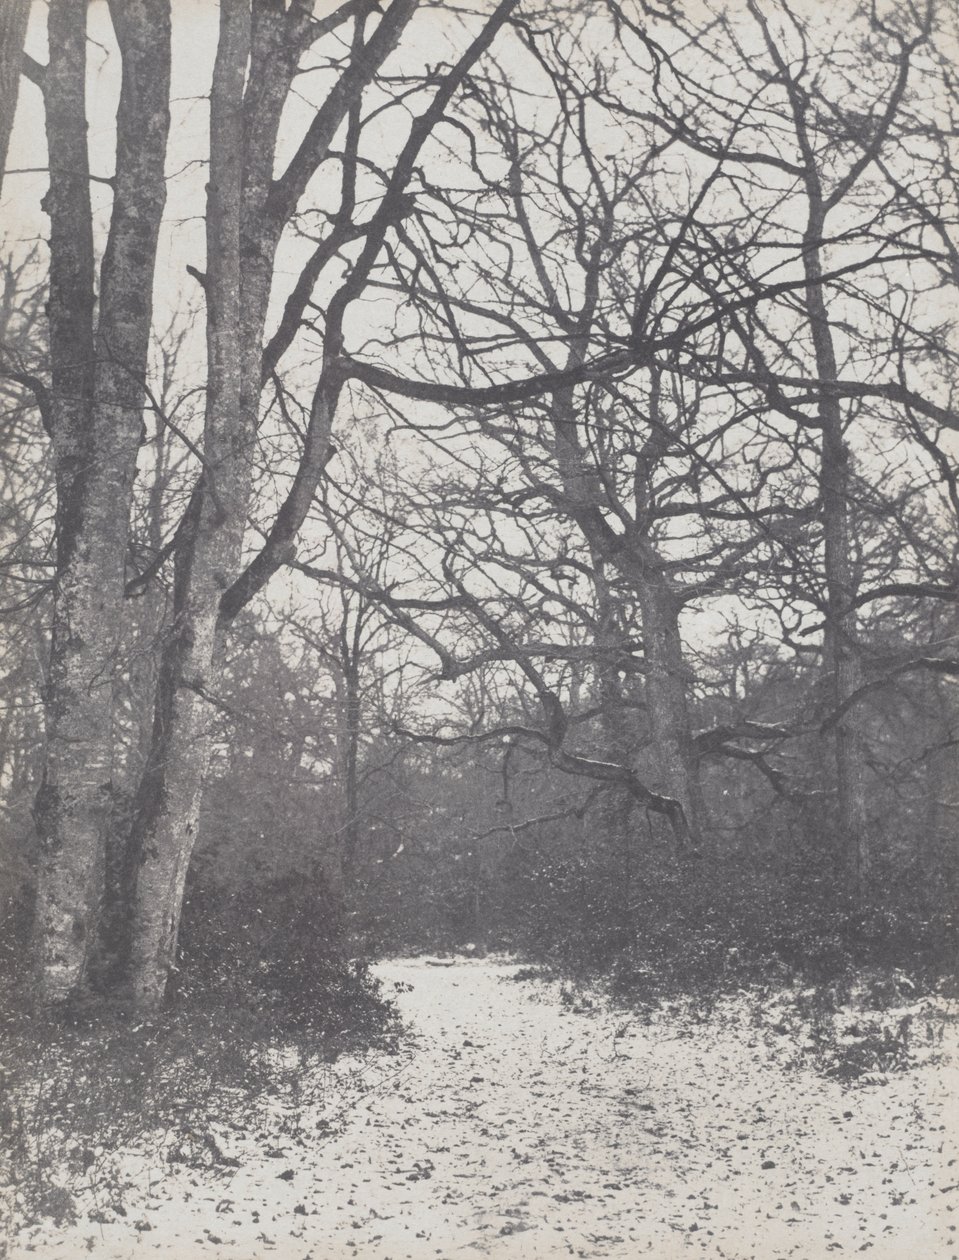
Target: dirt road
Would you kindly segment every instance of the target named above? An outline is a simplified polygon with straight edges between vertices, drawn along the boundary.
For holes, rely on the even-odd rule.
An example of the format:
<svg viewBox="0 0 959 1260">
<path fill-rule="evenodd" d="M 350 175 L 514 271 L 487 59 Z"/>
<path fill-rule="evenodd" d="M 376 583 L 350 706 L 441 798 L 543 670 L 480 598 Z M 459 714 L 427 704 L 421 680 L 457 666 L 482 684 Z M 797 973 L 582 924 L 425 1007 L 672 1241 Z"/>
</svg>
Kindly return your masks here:
<svg viewBox="0 0 959 1260">
<path fill-rule="evenodd" d="M 947 1113 L 952 1071 L 920 1069 L 871 1088 L 845 1089 L 806 1070 L 789 1071 L 748 1022 L 712 1019 L 698 1025 L 666 1015 L 647 1025 L 606 1009 L 572 1010 L 555 985 L 511 980 L 515 967 L 493 961 L 465 961 L 446 967 L 408 959 L 379 966 L 414 1034 L 402 1053 L 337 1065 L 326 1107 L 327 1137 L 266 1150 L 251 1137 L 236 1150 L 241 1165 L 206 1185 L 201 1174 L 162 1177 L 140 1213 L 115 1223 L 75 1227 L 22 1242 L 14 1257 L 147 1256 L 184 1260 L 217 1254 L 251 1260 L 274 1254 L 286 1260 L 421 1260 L 480 1254 L 503 1260 L 563 1257 L 726 1257 L 732 1260 L 814 1260 L 862 1251 L 874 1260 L 943 1260 L 958 1254 L 959 1164 Z M 303 1129 L 315 1131 L 323 1117 L 310 1116 Z"/>
</svg>

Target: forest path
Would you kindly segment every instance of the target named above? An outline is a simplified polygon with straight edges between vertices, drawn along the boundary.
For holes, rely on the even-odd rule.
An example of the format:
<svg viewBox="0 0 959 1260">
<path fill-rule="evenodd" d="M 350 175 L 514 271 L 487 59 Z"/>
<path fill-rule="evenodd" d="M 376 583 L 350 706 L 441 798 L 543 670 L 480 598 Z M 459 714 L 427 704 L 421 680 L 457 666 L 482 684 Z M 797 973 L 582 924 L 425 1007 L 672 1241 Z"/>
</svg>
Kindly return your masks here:
<svg viewBox="0 0 959 1260">
<path fill-rule="evenodd" d="M 337 1064 L 330 1135 L 270 1153 L 242 1151 L 241 1166 L 215 1185 L 177 1185 L 167 1175 L 139 1226 L 131 1220 L 98 1227 L 87 1222 L 15 1255 L 142 1257 L 151 1253 L 177 1260 L 220 1254 L 251 1260 L 274 1254 L 286 1260 L 422 1260 L 477 1255 L 507 1260 L 561 1257 L 726 1257 L 732 1260 L 824 1260 L 836 1253 L 865 1252 L 874 1260 L 945 1260 L 959 1252 L 956 1235 L 959 1171 L 946 1118 L 951 1070 L 925 1068 L 891 1078 L 885 1086 L 847 1090 L 804 1069 L 787 1070 L 749 1024 L 712 1019 L 700 1024 L 664 1014 L 648 1025 L 607 1009 L 573 1010 L 553 983 L 512 981 L 515 967 L 493 960 L 470 960 L 439 968 L 421 960 L 397 960 L 377 967 L 411 1028 L 412 1038 L 398 1055 Z"/>
</svg>

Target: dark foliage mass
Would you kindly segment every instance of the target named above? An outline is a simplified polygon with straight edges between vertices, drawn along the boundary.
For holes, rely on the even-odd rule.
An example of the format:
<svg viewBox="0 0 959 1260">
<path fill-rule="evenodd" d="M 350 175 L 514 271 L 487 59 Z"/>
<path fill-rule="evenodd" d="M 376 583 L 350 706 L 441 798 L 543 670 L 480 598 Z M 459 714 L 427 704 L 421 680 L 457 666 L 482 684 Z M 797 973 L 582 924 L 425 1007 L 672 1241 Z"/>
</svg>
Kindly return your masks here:
<svg viewBox="0 0 959 1260">
<path fill-rule="evenodd" d="M 322 873 L 315 868 L 224 889 L 198 872 L 192 878 L 186 896 L 177 981 L 173 989 L 173 1001 L 249 1006 L 277 1034 L 291 1030 L 313 1030 L 334 1054 L 338 1044 L 381 1034 L 388 1014 L 364 960 L 348 958 L 341 906 L 331 894 Z"/>
</svg>

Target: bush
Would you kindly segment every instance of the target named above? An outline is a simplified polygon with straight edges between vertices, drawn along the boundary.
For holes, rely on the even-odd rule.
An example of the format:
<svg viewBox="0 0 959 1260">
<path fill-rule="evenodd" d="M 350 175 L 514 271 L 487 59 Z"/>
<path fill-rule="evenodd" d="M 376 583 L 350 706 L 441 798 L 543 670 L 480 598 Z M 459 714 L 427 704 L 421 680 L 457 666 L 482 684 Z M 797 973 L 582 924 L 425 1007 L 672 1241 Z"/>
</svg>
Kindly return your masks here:
<svg viewBox="0 0 959 1260">
<path fill-rule="evenodd" d="M 364 961 L 348 957 L 341 901 L 332 893 L 320 867 L 314 866 L 308 872 L 249 880 L 236 887 L 224 887 L 200 870 L 188 882 L 181 929 L 179 962 L 172 989 L 173 1001 L 226 1000 L 252 1009 L 276 1030 L 307 1030 L 323 1039 L 333 1055 L 342 1043 L 381 1036 L 392 1028 L 392 1015 Z"/>
<path fill-rule="evenodd" d="M 516 861 L 507 881 L 510 898 L 523 910 L 514 917 L 514 943 L 530 960 L 554 963 L 573 976 L 609 978 L 615 992 L 649 1000 L 678 993 L 711 998 L 747 985 L 789 980 L 823 986 L 864 969 L 907 972 L 920 988 L 956 971 L 959 941 L 948 901 L 917 874 L 873 870 L 867 900 L 856 906 L 845 896 L 828 860 L 813 861 L 808 853 L 790 863 L 757 853 L 682 862 L 663 849 L 637 854 L 631 878 L 614 877 L 596 854 L 564 852 L 562 845 L 545 845 Z"/>
</svg>

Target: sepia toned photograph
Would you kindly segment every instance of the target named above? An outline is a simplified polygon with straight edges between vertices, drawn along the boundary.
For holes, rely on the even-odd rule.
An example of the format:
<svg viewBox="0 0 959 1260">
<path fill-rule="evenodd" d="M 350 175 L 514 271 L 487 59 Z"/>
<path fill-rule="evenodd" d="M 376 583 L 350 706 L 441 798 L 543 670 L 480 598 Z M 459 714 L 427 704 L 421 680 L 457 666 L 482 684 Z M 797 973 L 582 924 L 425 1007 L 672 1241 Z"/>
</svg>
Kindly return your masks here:
<svg viewBox="0 0 959 1260">
<path fill-rule="evenodd" d="M 0 1260 L 833 1260 L 959 1260 L 959 8 L 954 0 L 0 0 Z"/>
</svg>

